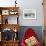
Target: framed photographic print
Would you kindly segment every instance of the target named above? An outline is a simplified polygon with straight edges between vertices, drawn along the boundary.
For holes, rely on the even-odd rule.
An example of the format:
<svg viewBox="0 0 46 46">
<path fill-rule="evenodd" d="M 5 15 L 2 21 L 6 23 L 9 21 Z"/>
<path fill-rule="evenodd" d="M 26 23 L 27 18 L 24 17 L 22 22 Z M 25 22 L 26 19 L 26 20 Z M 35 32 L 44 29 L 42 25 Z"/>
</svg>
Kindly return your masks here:
<svg viewBox="0 0 46 46">
<path fill-rule="evenodd" d="M 36 19 L 36 9 L 24 9 L 23 12 L 23 19 Z"/>
<path fill-rule="evenodd" d="M 2 10 L 2 15 L 9 15 L 9 10 Z"/>
</svg>

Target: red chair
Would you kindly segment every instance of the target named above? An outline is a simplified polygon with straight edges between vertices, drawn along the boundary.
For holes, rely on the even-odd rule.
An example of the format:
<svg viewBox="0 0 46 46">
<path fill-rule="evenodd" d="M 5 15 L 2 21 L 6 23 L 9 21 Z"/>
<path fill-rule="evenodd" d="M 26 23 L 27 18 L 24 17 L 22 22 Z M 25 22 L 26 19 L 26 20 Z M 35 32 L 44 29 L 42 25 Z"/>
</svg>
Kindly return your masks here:
<svg viewBox="0 0 46 46">
<path fill-rule="evenodd" d="M 28 38 L 33 36 L 37 39 L 37 35 L 36 34 L 33 30 L 32 28 L 28 28 L 25 33 L 23 38 L 22 39 L 21 46 L 27 46 L 25 42 L 25 39 L 29 39 Z M 37 40 L 38 42 L 37 43 L 35 46 L 41 46 L 40 42 Z"/>
</svg>

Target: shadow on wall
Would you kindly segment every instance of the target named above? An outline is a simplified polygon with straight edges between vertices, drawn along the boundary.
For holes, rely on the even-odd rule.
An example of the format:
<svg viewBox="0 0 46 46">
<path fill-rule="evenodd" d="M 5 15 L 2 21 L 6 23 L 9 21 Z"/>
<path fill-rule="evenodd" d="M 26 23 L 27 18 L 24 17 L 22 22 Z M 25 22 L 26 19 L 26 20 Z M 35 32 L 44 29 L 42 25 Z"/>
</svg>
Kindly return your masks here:
<svg viewBox="0 0 46 46">
<path fill-rule="evenodd" d="M 28 28 L 31 28 L 35 31 L 40 42 L 43 43 L 43 36 L 41 35 L 43 35 L 42 31 L 43 33 L 42 26 L 21 26 L 20 28 L 19 37 L 20 41 L 21 41 L 25 32 Z"/>
</svg>

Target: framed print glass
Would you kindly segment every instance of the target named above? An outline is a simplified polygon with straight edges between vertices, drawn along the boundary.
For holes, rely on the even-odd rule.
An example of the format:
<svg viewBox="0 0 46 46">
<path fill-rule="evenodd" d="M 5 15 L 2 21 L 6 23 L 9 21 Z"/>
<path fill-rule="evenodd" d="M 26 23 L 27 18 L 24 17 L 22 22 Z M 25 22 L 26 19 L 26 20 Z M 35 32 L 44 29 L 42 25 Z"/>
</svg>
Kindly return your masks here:
<svg viewBox="0 0 46 46">
<path fill-rule="evenodd" d="M 23 19 L 36 19 L 36 9 L 24 9 L 23 12 Z"/>
<path fill-rule="evenodd" d="M 9 10 L 2 10 L 2 15 L 9 15 Z"/>
</svg>

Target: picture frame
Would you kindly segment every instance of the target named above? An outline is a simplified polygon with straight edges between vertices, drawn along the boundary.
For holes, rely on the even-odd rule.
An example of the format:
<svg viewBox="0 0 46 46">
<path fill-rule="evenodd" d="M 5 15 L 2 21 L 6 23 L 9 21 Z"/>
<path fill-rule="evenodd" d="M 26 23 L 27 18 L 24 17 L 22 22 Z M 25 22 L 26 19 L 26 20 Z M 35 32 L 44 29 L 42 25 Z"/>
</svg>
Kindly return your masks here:
<svg viewBox="0 0 46 46">
<path fill-rule="evenodd" d="M 2 15 L 9 15 L 9 10 L 2 10 Z"/>
<path fill-rule="evenodd" d="M 24 9 L 23 12 L 23 19 L 36 19 L 36 9 Z"/>
</svg>

